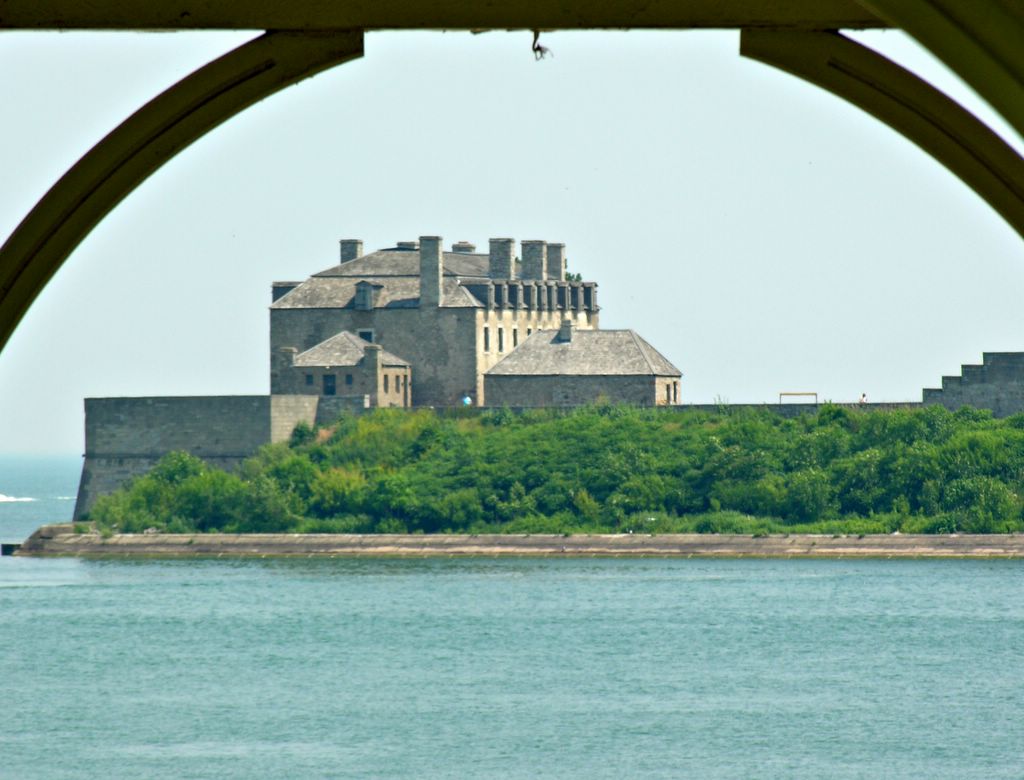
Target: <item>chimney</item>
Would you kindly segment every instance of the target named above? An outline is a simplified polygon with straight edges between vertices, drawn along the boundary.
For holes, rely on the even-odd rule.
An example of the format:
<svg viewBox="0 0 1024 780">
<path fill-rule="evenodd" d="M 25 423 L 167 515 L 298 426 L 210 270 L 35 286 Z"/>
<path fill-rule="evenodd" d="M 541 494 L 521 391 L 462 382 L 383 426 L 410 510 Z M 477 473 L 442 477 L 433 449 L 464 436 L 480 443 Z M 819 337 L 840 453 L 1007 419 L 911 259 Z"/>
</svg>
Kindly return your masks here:
<svg viewBox="0 0 1024 780">
<path fill-rule="evenodd" d="M 489 275 L 491 279 L 514 279 L 514 261 L 513 257 L 514 247 L 514 239 L 508 238 L 491 238 L 490 242 L 489 259 Z"/>
<path fill-rule="evenodd" d="M 275 302 L 299 286 L 302 282 L 272 282 L 272 302 Z"/>
<path fill-rule="evenodd" d="M 452 251 L 456 253 L 474 253 L 476 249 L 475 245 L 466 241 L 460 241 L 452 244 Z"/>
<path fill-rule="evenodd" d="M 572 342 L 573 327 L 572 320 L 568 318 L 564 318 L 561 322 L 561 325 L 558 334 L 558 341 L 563 342 Z"/>
<path fill-rule="evenodd" d="M 441 304 L 443 297 L 442 287 L 443 283 L 443 262 L 442 239 L 437 236 L 421 236 L 419 242 L 420 270 L 420 308 L 437 307 Z"/>
<path fill-rule="evenodd" d="M 364 348 L 364 366 L 369 370 L 374 370 L 380 366 L 382 347 L 378 344 L 367 344 Z"/>
<path fill-rule="evenodd" d="M 546 280 L 548 278 L 547 263 L 546 243 L 540 240 L 522 241 L 523 265 L 523 271 L 522 275 L 524 279 Z"/>
<path fill-rule="evenodd" d="M 418 242 L 414 241 L 398 241 L 396 244 L 396 248 L 400 250 L 409 251 L 413 251 L 417 250 L 419 246 Z"/>
<path fill-rule="evenodd" d="M 363 241 L 356 239 L 342 239 L 339 241 L 340 249 L 340 262 L 344 263 L 361 257 L 363 253 Z"/>
<path fill-rule="evenodd" d="M 546 247 L 547 259 L 548 278 L 561 281 L 565 280 L 566 270 L 565 243 L 548 243 Z"/>
</svg>

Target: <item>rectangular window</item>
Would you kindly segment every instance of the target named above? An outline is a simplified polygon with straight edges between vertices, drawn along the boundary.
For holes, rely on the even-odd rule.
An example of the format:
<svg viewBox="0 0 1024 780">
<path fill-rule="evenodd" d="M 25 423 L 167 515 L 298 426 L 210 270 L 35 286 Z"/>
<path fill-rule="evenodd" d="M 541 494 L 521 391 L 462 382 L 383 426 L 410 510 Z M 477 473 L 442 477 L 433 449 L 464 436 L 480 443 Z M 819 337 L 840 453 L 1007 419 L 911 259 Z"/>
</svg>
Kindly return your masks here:
<svg viewBox="0 0 1024 780">
<path fill-rule="evenodd" d="M 512 332 L 513 348 L 518 347 L 518 329 L 514 328 Z"/>
<path fill-rule="evenodd" d="M 532 328 L 527 328 L 527 336 L 530 337 L 528 336 L 532 335 Z"/>
<path fill-rule="evenodd" d="M 498 351 L 499 353 L 504 351 L 504 333 L 503 328 L 499 327 L 498 330 Z"/>
<path fill-rule="evenodd" d="M 314 378 L 312 374 L 306 374 L 305 377 L 305 384 L 308 386 L 312 386 L 314 383 Z"/>
<path fill-rule="evenodd" d="M 353 383 L 353 375 L 351 374 L 346 374 L 345 377 L 345 384 L 348 385 L 352 385 Z"/>
<path fill-rule="evenodd" d="M 673 403 L 678 403 L 678 382 L 673 382 Z"/>
<path fill-rule="evenodd" d="M 332 396 L 336 394 L 336 377 L 332 374 L 325 374 L 323 377 L 323 394 L 326 396 Z"/>
<path fill-rule="evenodd" d="M 665 389 L 665 397 L 666 403 L 671 403 L 671 389 L 670 385 L 666 384 Z"/>
<path fill-rule="evenodd" d="M 485 326 L 483 330 L 483 334 L 484 346 L 483 348 L 485 352 L 490 352 L 490 334 L 489 327 Z"/>
<path fill-rule="evenodd" d="M 368 342 L 373 343 L 374 339 L 374 331 L 370 329 L 357 330 L 357 335 L 362 339 Z"/>
<path fill-rule="evenodd" d="M 383 389 L 384 393 L 389 392 L 389 377 L 386 373 L 383 376 Z"/>
</svg>

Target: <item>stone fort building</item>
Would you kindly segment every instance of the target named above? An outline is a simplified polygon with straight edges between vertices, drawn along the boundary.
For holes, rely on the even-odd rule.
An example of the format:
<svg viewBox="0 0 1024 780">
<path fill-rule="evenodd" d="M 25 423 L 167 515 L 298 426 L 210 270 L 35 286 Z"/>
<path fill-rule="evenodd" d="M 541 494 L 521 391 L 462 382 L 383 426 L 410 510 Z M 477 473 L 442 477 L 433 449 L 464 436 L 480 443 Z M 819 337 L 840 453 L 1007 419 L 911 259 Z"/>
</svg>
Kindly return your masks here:
<svg viewBox="0 0 1024 780">
<path fill-rule="evenodd" d="M 567 281 L 564 244 L 523 240 L 521 260 L 516 254 L 513 238 L 490 239 L 488 253 L 477 252 L 473 244 L 458 241 L 446 252 L 439 237 L 424 236 L 417 242 L 405 242 L 364 255 L 361 240 L 341 240 L 339 263 L 301 282 L 275 282 L 270 313 L 271 393 L 336 394 L 356 381 L 348 371 L 331 380 L 337 389 L 323 386 L 323 376 L 311 379 L 298 357 L 341 332 L 352 333 L 369 343 L 377 344 L 412 367 L 412 385 L 408 403 L 418 406 L 452 406 L 468 397 L 476 405 L 487 404 L 483 375 L 538 330 L 557 331 L 566 320 L 579 330 L 597 329 L 599 320 L 596 282 Z"/>
<path fill-rule="evenodd" d="M 523 406 L 571 406 L 606 398 L 611 401 L 644 405 L 678 405 L 680 371 L 632 331 L 600 331 L 596 283 L 567 279 L 565 244 L 523 240 L 521 260 L 516 254 L 513 238 L 490 238 L 488 253 L 479 253 L 469 242 L 457 242 L 446 253 L 438 236 L 428 236 L 364 255 L 360 240 L 341 240 L 339 263 L 301 282 L 275 282 L 270 312 L 271 394 L 362 395 L 367 387 L 375 388 L 369 405 L 455 406 L 459 404 Z M 379 345 L 384 351 L 384 371 L 366 379 L 361 361 L 341 362 L 331 344 Z"/>
<path fill-rule="evenodd" d="M 274 282 L 270 312 L 270 396 L 114 398 L 86 399 L 86 454 L 74 517 L 81 518 L 99 496 L 148 471 L 167 451 L 185 450 L 221 468 L 233 469 L 265 443 L 287 440 L 296 424 L 329 422 L 342 412 L 381 406 L 454 406 L 459 405 L 572 406 L 600 399 L 650 406 L 679 404 L 680 371 L 632 331 L 600 331 L 596 282 L 567 279 L 564 244 L 523 240 L 519 257 L 513 238 L 491 238 L 486 254 L 464 241 L 445 251 L 440 237 L 427 236 L 365 255 L 359 240 L 341 240 L 339 262 L 301 282 Z"/>
<path fill-rule="evenodd" d="M 74 517 L 81 520 L 98 497 L 147 472 L 167 451 L 185 450 L 220 468 L 233 469 L 265 443 L 287 440 L 298 423 L 327 423 L 343 412 L 379 406 L 462 405 L 525 407 L 578 405 L 603 398 L 616 402 L 665 407 L 680 405 L 680 371 L 632 330 L 600 330 L 596 283 L 567 279 L 564 244 L 524 240 L 519 258 L 512 238 L 491 239 L 487 254 L 462 241 L 444 251 L 439 237 L 426 237 L 364 255 L 360 241 L 343 240 L 338 263 L 302 282 L 277 282 L 272 287 L 270 396 L 99 398 L 85 400 L 86 452 Z M 923 391 L 923 404 L 988 408 L 998 417 L 1024 412 L 1024 353 L 984 353 L 981 365 L 964 365 L 959 376 L 942 377 L 942 387 Z M 753 405 L 794 416 L 815 406 Z M 910 408 L 922 402 L 868 405 L 877 408 Z"/>
</svg>

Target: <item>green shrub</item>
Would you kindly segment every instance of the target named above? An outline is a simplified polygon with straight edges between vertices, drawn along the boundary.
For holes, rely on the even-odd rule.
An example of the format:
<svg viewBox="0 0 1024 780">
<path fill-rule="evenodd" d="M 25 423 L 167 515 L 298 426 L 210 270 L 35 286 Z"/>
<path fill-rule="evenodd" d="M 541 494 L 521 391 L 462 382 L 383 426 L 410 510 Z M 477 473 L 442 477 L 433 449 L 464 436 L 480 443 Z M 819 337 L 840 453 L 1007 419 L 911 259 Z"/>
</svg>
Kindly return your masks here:
<svg viewBox="0 0 1024 780">
<path fill-rule="evenodd" d="M 788 421 L 769 411 L 731 409 L 729 414 L 644 409 L 606 404 L 570 410 L 486 411 L 377 410 L 363 415 L 343 415 L 326 431 L 298 426 L 289 443 L 267 445 L 232 474 L 221 473 L 186 453 L 169 453 L 149 474 L 97 502 L 88 518 L 103 532 L 141 532 L 148 528 L 183 533 L 202 531 L 408 532 L 632 533 L 791 533 L 1008 532 L 1022 529 L 1021 500 L 1024 490 L 1024 415 L 1003 421 L 970 409 L 951 413 L 938 407 L 888 412 L 823 406 L 818 413 Z"/>
<path fill-rule="evenodd" d="M 304 421 L 300 421 L 295 426 L 291 434 L 289 443 L 291 447 L 296 448 L 313 441 L 315 437 L 314 428 Z"/>
</svg>

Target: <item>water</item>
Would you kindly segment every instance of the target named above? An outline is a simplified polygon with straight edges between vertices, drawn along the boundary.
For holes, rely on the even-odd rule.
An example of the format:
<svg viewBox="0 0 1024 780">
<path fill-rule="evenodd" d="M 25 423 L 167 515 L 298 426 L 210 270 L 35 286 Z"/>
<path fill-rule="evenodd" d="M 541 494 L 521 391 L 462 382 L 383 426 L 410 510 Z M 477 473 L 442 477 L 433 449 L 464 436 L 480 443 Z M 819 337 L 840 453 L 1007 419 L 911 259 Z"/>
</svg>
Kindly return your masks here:
<svg viewBox="0 0 1024 780">
<path fill-rule="evenodd" d="M 0 542 L 21 542 L 42 524 L 71 521 L 82 464 L 82 456 L 22 456 L 0 455 Z"/>
<path fill-rule="evenodd" d="M 0 558 L 0 778 L 186 777 L 191 778 L 371 777 L 602 778 L 1019 778 L 1024 776 L 1024 680 L 1019 669 L 1024 637 L 1024 566 L 1015 561 L 533 560 L 529 559 L 88 561 Z"/>
</svg>

